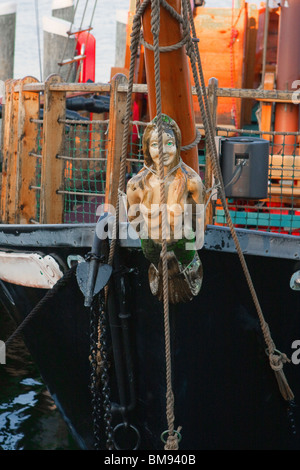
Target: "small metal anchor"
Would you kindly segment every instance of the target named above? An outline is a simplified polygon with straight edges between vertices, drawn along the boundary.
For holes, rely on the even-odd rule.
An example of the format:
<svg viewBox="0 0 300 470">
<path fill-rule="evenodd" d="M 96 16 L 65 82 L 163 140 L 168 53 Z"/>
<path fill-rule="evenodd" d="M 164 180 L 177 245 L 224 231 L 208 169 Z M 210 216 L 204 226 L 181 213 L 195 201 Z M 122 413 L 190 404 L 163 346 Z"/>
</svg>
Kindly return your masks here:
<svg viewBox="0 0 300 470">
<path fill-rule="evenodd" d="M 91 252 L 87 254 L 85 261 L 78 263 L 76 274 L 78 284 L 80 289 L 85 297 L 84 306 L 91 307 L 93 299 L 93 297 L 101 291 L 109 281 L 112 271 L 112 266 L 103 263 L 104 259 L 101 252 L 101 248 L 103 239 L 98 237 L 99 232 L 96 228 Z M 105 213 L 100 218 L 97 223 L 104 227 L 104 219 L 109 216 Z"/>
</svg>

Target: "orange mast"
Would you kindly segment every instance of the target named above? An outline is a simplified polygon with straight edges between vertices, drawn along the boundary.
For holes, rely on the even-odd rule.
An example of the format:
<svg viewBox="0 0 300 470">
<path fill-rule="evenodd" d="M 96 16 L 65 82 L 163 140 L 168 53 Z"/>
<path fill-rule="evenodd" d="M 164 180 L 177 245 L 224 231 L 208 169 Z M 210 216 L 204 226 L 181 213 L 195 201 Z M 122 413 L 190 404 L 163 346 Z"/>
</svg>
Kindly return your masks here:
<svg viewBox="0 0 300 470">
<path fill-rule="evenodd" d="M 191 84 L 188 61 L 184 46 L 176 50 L 160 53 L 161 93 L 162 112 L 168 115 L 176 121 L 182 133 L 182 146 L 189 145 L 195 141 L 196 137 L 196 132 L 194 111 Z M 164 7 L 160 7 L 160 29 L 159 42 L 160 46 L 170 46 L 179 43 L 182 39 L 182 31 L 179 23 Z M 154 118 L 156 114 L 156 99 L 154 69 L 154 52 L 145 46 L 144 52 L 145 58 L 145 65 L 148 88 L 148 95 L 150 119 Z M 197 172 L 199 172 L 198 155 L 198 148 L 196 144 L 192 149 L 182 151 L 181 154 L 183 161 Z M 151 31 L 151 6 L 149 5 L 146 9 L 142 19 L 143 25 L 144 41 L 153 46 L 153 37 Z M 180 0 L 167 0 L 167 3 L 172 7 L 180 14 L 181 12 L 181 4 Z"/>
</svg>

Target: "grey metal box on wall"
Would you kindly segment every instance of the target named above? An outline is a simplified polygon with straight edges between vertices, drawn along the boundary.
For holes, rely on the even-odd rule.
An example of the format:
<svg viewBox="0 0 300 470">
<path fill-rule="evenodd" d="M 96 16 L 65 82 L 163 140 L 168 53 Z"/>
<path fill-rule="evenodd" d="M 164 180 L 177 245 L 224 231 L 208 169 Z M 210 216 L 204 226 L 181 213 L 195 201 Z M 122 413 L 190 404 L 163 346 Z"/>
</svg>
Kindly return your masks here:
<svg viewBox="0 0 300 470">
<path fill-rule="evenodd" d="M 225 189 L 226 197 L 234 198 L 261 199 L 267 198 L 268 194 L 268 177 L 269 155 L 269 141 L 260 138 L 250 137 L 234 137 L 230 138 L 225 138 L 221 140 L 221 146 L 220 163 Z"/>
</svg>

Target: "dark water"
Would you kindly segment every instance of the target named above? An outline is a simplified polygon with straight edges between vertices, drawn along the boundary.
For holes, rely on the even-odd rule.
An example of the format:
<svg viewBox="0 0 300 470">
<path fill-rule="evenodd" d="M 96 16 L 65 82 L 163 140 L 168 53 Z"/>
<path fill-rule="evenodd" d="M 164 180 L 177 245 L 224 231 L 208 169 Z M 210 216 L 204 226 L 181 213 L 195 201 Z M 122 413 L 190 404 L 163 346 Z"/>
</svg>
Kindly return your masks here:
<svg viewBox="0 0 300 470">
<path fill-rule="evenodd" d="M 0 364 L 0 450 L 77 450 L 78 448 L 54 403 L 39 374 L 38 370 L 20 336 L 6 350 L 6 364 Z M 0 340 L 6 340 L 14 330 L 15 325 L 5 312 L 0 311 Z"/>
</svg>

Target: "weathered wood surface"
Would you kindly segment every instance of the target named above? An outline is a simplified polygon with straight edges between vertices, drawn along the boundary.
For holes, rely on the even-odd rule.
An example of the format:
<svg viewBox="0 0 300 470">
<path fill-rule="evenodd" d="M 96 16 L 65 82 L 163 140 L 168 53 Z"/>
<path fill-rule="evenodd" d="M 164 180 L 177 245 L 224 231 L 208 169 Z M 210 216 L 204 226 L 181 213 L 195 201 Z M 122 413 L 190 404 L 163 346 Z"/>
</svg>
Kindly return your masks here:
<svg viewBox="0 0 300 470">
<path fill-rule="evenodd" d="M 36 219 L 37 201 L 37 194 L 35 190 L 30 190 L 30 186 L 35 185 L 36 175 L 36 157 L 30 155 L 37 153 L 38 137 L 38 125 L 32 119 L 39 119 L 39 94 L 34 92 L 26 91 L 21 90 L 28 83 L 35 83 L 39 81 L 35 78 L 30 76 L 24 78 L 21 82 L 21 89 L 19 99 L 18 145 L 18 162 L 16 188 L 16 212 L 15 223 L 28 223 Z"/>
<path fill-rule="evenodd" d="M 12 113 L 13 98 L 12 91 L 12 85 L 14 81 L 13 79 L 10 79 L 5 82 L 5 118 L 3 121 L 3 134 L 2 132 L 3 140 L 2 144 L 3 154 L 1 186 L 1 222 L 6 223 L 8 218 L 7 211 L 8 186 L 9 182 L 9 178 L 10 148 Z"/>
<path fill-rule="evenodd" d="M 126 108 L 126 95 L 118 92 L 118 85 L 127 83 L 127 78 L 122 74 L 117 74 L 112 81 L 112 87 L 110 103 L 110 117 L 108 135 L 106 182 L 106 193 L 105 202 L 110 204 L 116 207 L 116 205 L 118 194 L 118 186 L 120 170 L 120 160 L 122 152 L 122 147 L 124 124 L 124 120 Z"/>
<path fill-rule="evenodd" d="M 217 94 L 218 84 L 218 80 L 214 78 L 209 79 L 208 93 L 208 97 L 209 111 L 211 115 L 211 120 L 213 129 L 216 130 L 217 120 L 217 111 L 218 101 Z M 206 157 L 205 176 L 205 182 L 206 190 L 211 189 L 213 185 L 213 173 L 212 162 L 208 153 Z M 205 217 L 206 219 L 206 224 L 213 224 L 213 209 L 211 203 L 207 205 Z M 211 191 L 206 194 L 206 204 L 211 195 Z"/>
<path fill-rule="evenodd" d="M 15 86 L 18 81 L 12 81 L 11 86 L 11 114 L 9 134 L 9 149 L 7 149 L 8 160 L 7 163 L 7 183 L 6 206 L 6 214 L 5 216 L 7 223 L 14 223 L 17 209 L 17 197 L 16 193 L 18 160 L 18 140 L 16 137 L 18 134 L 18 127 L 19 97 L 19 93 L 15 91 Z"/>
<path fill-rule="evenodd" d="M 56 192 L 63 188 L 64 160 L 55 157 L 61 153 L 63 147 L 64 129 L 65 125 L 59 121 L 65 118 L 65 109 L 66 104 L 65 97 L 65 92 L 50 90 L 50 84 L 61 82 L 62 78 L 58 75 L 52 74 L 45 83 L 45 96 L 44 111 L 43 134 L 42 166 L 41 175 L 41 193 L 40 216 L 40 222 L 44 224 L 57 224 L 63 222 L 64 199 L 64 195 Z"/>
</svg>

